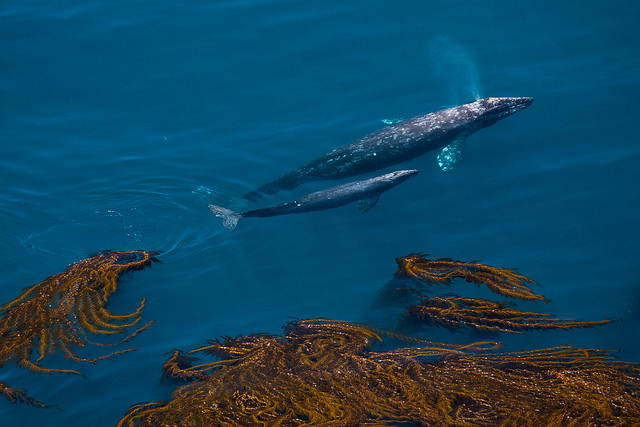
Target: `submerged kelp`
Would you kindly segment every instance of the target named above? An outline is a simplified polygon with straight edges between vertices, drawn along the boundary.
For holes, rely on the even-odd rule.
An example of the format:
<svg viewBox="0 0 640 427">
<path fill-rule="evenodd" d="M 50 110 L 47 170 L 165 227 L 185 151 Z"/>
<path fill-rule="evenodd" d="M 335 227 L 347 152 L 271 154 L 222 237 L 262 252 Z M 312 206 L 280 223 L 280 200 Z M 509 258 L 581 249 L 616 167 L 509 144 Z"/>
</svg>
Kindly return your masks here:
<svg viewBox="0 0 640 427">
<path fill-rule="evenodd" d="M 508 269 L 481 264 L 476 261 L 466 262 L 453 260 L 449 258 L 430 260 L 426 259 L 427 255 L 419 254 L 411 254 L 395 260 L 398 264 L 397 277 L 407 276 L 416 278 L 428 284 L 442 284 L 451 285 L 453 278 L 464 278 L 468 282 L 479 284 L 485 284 L 491 291 L 504 296 L 524 300 L 538 300 L 549 302 L 547 298 L 541 295 L 534 294 L 530 287 L 524 283 L 538 284 L 535 281 L 517 273 L 512 269 Z"/>
<path fill-rule="evenodd" d="M 32 406 L 40 408 L 54 408 L 61 409 L 60 407 L 53 405 L 47 405 L 39 401 L 28 396 L 26 390 L 22 389 L 18 389 L 9 387 L 6 383 L 0 381 L 0 394 L 13 403 L 26 403 Z"/>
<path fill-rule="evenodd" d="M 397 425 L 402 422 L 420 425 L 554 425 L 571 423 L 608 425 L 624 422 L 640 422 L 640 366 L 613 360 L 608 352 L 564 347 L 518 353 L 470 352 L 482 349 L 483 345 L 475 345 L 466 350 L 459 346 L 437 343 L 388 351 L 372 351 L 371 345 L 382 340 L 382 333 L 377 329 L 351 323 L 317 319 L 293 322 L 286 326 L 284 336 L 256 335 L 215 340 L 205 347 L 193 351 L 215 356 L 220 360 L 191 367 L 189 357 L 176 350 L 165 366 L 165 373 L 193 381 L 175 390 L 170 401 L 135 405 L 117 425 L 124 426 L 160 425 L 187 426 L 247 425 Z"/>
<path fill-rule="evenodd" d="M 453 296 L 440 296 L 422 300 L 419 304 L 407 308 L 407 314 L 411 317 L 429 325 L 441 326 L 451 330 L 469 327 L 484 331 L 499 332 L 517 332 L 539 330 L 582 328 L 599 326 L 611 322 L 611 320 L 593 321 L 585 321 L 573 319 L 559 319 L 550 314 L 546 314 L 534 312 L 525 312 L 515 309 L 511 303 L 489 301 L 484 299 Z"/>
<path fill-rule="evenodd" d="M 49 277 L 42 282 L 27 288 L 20 296 L 0 307 L 0 367 L 13 360 L 19 366 L 38 373 L 65 373 L 81 375 L 79 371 L 44 367 L 38 363 L 48 355 L 59 351 L 67 358 L 77 362 L 92 362 L 131 350 L 122 350 L 91 359 L 80 358 L 74 349 L 89 344 L 98 346 L 115 345 L 127 342 L 140 332 L 150 326 L 151 322 L 139 327 L 127 337 L 115 343 L 105 344 L 90 341 L 87 334 L 113 334 L 122 333 L 139 323 L 145 299 L 133 313 L 125 315 L 115 315 L 106 309 L 108 297 L 116 291 L 119 277 L 126 272 L 144 269 L 156 261 L 157 252 L 131 251 L 106 251 L 72 265 L 63 272 Z M 6 388 L 3 394 L 11 401 L 23 401 L 38 406 L 32 399 L 26 399 L 19 389 L 11 389 L 0 383 Z M 36 360 L 32 360 L 34 349 L 38 356 Z"/>
</svg>

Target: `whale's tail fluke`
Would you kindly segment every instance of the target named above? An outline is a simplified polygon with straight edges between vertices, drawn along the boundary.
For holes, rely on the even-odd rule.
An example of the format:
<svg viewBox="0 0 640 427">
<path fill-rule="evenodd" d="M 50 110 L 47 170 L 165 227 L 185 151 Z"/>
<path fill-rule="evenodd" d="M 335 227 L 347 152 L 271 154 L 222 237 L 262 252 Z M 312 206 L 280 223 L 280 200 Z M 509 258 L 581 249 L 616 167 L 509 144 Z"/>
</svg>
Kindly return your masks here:
<svg viewBox="0 0 640 427">
<path fill-rule="evenodd" d="M 221 218 L 223 222 L 223 226 L 230 231 L 232 231 L 235 229 L 238 222 L 242 217 L 242 214 L 222 207 L 210 204 L 208 206 L 212 213 Z"/>
</svg>

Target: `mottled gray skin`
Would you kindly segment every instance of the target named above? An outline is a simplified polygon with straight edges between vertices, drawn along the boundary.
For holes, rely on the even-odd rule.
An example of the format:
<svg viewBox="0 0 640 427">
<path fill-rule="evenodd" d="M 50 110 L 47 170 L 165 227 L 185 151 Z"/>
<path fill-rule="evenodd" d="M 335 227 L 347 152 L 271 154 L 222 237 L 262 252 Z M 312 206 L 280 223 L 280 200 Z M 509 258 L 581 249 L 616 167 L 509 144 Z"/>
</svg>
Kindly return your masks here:
<svg viewBox="0 0 640 427">
<path fill-rule="evenodd" d="M 406 120 L 382 129 L 348 145 L 336 149 L 290 172 L 244 196 L 248 200 L 257 200 L 264 194 L 272 194 L 282 190 L 292 189 L 305 182 L 329 179 L 339 179 L 367 173 L 415 158 L 429 151 L 447 146 L 455 140 L 469 135 L 527 107 L 533 102 L 532 98 L 523 97 L 511 98 L 507 97 L 495 98 L 481 99 L 472 103 L 443 110 Z"/>
<path fill-rule="evenodd" d="M 280 205 L 250 211 L 242 213 L 236 212 L 214 205 L 209 205 L 210 210 L 217 216 L 223 218 L 223 225 L 231 231 L 236 227 L 238 221 L 244 217 L 268 217 L 289 214 L 329 209 L 341 206 L 357 201 L 361 202 L 359 209 L 362 214 L 374 206 L 381 193 L 398 185 L 420 172 L 415 170 L 402 170 L 361 181 L 351 182 L 313 193 L 296 200 Z"/>
</svg>

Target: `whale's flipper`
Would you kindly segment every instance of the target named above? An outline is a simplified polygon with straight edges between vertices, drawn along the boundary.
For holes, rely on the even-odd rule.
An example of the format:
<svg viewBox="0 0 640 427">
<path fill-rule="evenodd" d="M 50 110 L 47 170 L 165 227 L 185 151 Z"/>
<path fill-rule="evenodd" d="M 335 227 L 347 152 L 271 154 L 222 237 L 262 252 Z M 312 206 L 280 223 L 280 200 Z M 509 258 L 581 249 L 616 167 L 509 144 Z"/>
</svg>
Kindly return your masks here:
<svg viewBox="0 0 640 427">
<path fill-rule="evenodd" d="M 441 152 L 437 157 L 438 163 L 440 167 L 443 171 L 447 171 L 453 169 L 457 164 L 461 160 L 465 145 L 465 137 L 459 137 L 450 144 L 443 148 Z"/>
<path fill-rule="evenodd" d="M 210 204 L 208 206 L 212 213 L 213 213 L 218 217 L 222 218 L 223 224 L 224 227 L 231 231 L 235 229 L 238 222 L 242 217 L 242 214 L 222 207 Z"/>
<path fill-rule="evenodd" d="M 377 195 L 369 197 L 363 199 L 358 201 L 358 212 L 362 214 L 366 213 L 374 207 L 378 201 L 379 197 L 379 193 Z"/>
</svg>

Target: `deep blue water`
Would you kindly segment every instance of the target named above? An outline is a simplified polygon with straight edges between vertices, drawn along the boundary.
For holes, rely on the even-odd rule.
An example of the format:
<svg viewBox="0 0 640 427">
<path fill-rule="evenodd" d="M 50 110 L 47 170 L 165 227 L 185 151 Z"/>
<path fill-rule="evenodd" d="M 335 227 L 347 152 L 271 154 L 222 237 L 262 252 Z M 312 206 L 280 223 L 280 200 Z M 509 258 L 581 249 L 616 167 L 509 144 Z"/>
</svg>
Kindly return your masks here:
<svg viewBox="0 0 640 427">
<path fill-rule="evenodd" d="M 160 367 L 173 348 L 192 349 L 217 336 L 264 332 L 276 333 L 290 319 L 320 317 L 394 325 L 394 315 L 372 309 L 372 300 L 397 269 L 393 258 L 416 252 L 513 268 L 538 281 L 551 304 L 518 303 L 519 308 L 590 320 L 617 318 L 619 322 L 596 329 L 496 337 L 510 350 L 566 345 L 620 350 L 619 358 L 640 363 L 640 223 L 640 107 L 640 6 L 630 1 L 590 2 L 279 1 L 193 2 L 5 1 L 0 8 L 0 207 L 1 303 L 9 301 L 26 288 L 101 249 L 163 251 L 160 265 L 124 277 L 108 308 L 117 313 L 129 313 L 146 296 L 145 319 L 156 323 L 133 342 L 136 352 L 83 367 L 54 356 L 43 365 L 79 369 L 88 376 L 34 375 L 7 363 L 0 371 L 0 379 L 42 401 L 63 406 L 66 410 L 41 410 L 0 401 L 1 425 L 113 426 L 131 404 L 167 398 L 174 386 L 160 383 Z M 382 120 L 407 118 L 472 100 L 478 96 L 533 96 L 533 106 L 469 138 L 462 163 L 450 173 L 439 171 L 434 151 L 401 166 L 421 169 L 419 176 L 384 194 L 373 211 L 361 216 L 354 206 L 306 214 L 243 220 L 232 234 L 206 209 L 209 203 L 232 205 L 238 197 L 319 155 L 383 127 Z M 284 202 L 338 182 L 312 182 L 267 198 L 261 206 Z M 462 282 L 451 288 L 433 288 L 435 294 L 448 292 L 497 299 L 496 295 Z M 466 343 L 478 337 L 432 329 L 424 336 Z"/>
</svg>

